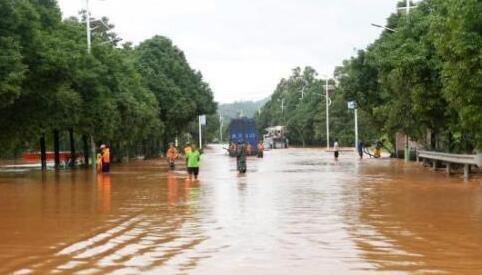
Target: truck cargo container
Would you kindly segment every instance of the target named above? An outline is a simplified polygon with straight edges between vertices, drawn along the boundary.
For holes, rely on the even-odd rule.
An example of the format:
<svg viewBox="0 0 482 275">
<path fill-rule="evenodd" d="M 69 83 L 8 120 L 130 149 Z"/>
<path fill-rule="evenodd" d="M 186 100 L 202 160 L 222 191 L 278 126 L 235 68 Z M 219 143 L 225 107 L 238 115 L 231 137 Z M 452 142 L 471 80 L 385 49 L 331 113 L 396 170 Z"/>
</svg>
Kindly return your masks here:
<svg viewBox="0 0 482 275">
<path fill-rule="evenodd" d="M 257 154 L 258 132 L 254 119 L 250 119 L 245 117 L 243 118 L 234 119 L 230 122 L 229 129 L 229 140 L 230 144 L 238 144 L 238 142 L 250 144 L 252 149 L 251 154 Z"/>
</svg>

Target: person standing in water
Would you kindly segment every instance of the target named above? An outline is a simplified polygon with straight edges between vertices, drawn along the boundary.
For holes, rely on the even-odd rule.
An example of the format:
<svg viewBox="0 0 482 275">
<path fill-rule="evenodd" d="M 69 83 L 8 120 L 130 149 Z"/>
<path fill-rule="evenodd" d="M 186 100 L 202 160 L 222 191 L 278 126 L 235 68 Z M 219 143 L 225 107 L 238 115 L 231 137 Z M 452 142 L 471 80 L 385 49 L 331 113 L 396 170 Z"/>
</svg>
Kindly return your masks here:
<svg viewBox="0 0 482 275">
<path fill-rule="evenodd" d="M 196 181 L 199 173 L 199 171 L 200 153 L 196 146 L 193 143 L 192 147 L 192 151 L 187 154 L 186 156 L 187 162 L 187 166 L 189 177 L 189 179 L 192 179 L 193 175 Z"/>
<path fill-rule="evenodd" d="M 362 140 L 360 140 L 359 144 L 357 145 L 358 153 L 361 161 L 362 158 L 363 160 L 363 150 L 364 144 Z"/>
<path fill-rule="evenodd" d="M 186 157 L 188 153 L 192 152 L 192 147 L 190 143 L 186 143 L 186 144 L 183 150 L 184 150 L 184 153 Z"/>
<path fill-rule="evenodd" d="M 100 146 L 102 158 L 102 172 L 106 172 L 104 173 L 110 172 L 110 150 L 109 146 L 103 144 Z"/>
<path fill-rule="evenodd" d="M 257 157 L 259 158 L 263 158 L 264 154 L 264 146 L 262 142 L 259 142 L 257 146 Z"/>
<path fill-rule="evenodd" d="M 339 153 L 339 144 L 337 140 L 338 139 L 335 139 L 334 146 L 334 155 L 335 161 L 338 161 Z"/>
<path fill-rule="evenodd" d="M 186 168 L 188 165 L 188 160 L 187 156 L 191 151 L 192 153 L 192 147 L 190 143 L 189 142 L 187 143 L 186 144 L 183 149 L 184 154 L 186 163 Z"/>
<path fill-rule="evenodd" d="M 102 155 L 101 153 L 97 153 L 96 158 L 96 170 L 97 172 L 101 172 L 102 168 Z"/>
<path fill-rule="evenodd" d="M 177 159 L 178 155 L 177 149 L 176 148 L 173 143 L 170 143 L 169 146 L 169 148 L 166 154 L 169 164 L 170 167 L 173 171 L 175 167 L 175 160 Z"/>
<path fill-rule="evenodd" d="M 240 173 L 246 173 L 247 169 L 247 165 L 246 161 L 247 157 L 247 146 L 241 142 L 238 142 L 237 148 L 236 151 L 237 165 L 237 169 L 239 172 Z"/>
</svg>

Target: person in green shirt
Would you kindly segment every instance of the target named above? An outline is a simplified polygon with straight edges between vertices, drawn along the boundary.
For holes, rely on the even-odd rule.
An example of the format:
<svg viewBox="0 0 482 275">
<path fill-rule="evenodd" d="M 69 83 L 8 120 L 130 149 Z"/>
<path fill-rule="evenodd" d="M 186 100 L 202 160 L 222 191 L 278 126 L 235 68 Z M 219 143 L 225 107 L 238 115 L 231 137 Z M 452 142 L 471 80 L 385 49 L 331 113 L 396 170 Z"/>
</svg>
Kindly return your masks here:
<svg viewBox="0 0 482 275">
<path fill-rule="evenodd" d="M 192 179 L 193 174 L 195 179 L 197 179 L 199 172 L 200 153 L 196 146 L 193 143 L 192 147 L 192 151 L 188 153 L 187 153 L 186 157 L 187 159 L 187 163 L 189 178 Z"/>
</svg>

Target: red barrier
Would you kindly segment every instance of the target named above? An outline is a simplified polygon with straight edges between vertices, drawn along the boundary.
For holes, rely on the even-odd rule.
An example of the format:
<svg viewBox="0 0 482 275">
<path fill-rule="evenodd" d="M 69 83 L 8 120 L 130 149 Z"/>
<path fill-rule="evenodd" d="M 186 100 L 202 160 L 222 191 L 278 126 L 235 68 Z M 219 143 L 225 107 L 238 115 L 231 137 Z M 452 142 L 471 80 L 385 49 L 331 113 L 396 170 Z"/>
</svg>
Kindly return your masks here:
<svg viewBox="0 0 482 275">
<path fill-rule="evenodd" d="M 41 158 L 40 157 L 40 152 L 30 152 L 28 153 L 24 153 L 23 155 L 23 159 L 28 162 L 39 162 Z M 71 153 L 69 152 L 60 152 L 60 161 L 66 161 L 70 159 Z M 46 153 L 47 159 L 47 161 L 54 161 L 55 156 L 54 152 L 48 152 Z M 75 154 L 77 160 L 83 156 L 80 152 Z"/>
</svg>

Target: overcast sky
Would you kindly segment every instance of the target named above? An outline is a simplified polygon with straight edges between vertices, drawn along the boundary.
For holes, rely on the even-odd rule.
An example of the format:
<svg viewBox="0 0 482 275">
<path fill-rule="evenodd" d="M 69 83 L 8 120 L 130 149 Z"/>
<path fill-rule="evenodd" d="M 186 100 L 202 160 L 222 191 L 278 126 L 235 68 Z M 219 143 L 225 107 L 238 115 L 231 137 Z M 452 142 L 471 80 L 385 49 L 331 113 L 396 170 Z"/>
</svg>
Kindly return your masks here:
<svg viewBox="0 0 482 275">
<path fill-rule="evenodd" d="M 394 10 L 398 0 L 154 0 L 90 0 L 91 13 L 95 17 L 107 16 L 116 26 L 115 31 L 126 41 L 137 43 L 158 34 L 167 36 L 180 48 L 184 51 L 189 62 L 193 68 L 201 71 L 213 90 L 216 100 L 223 103 L 238 100 L 260 99 L 270 95 L 281 78 L 289 76 L 292 69 L 297 66 L 312 66 L 321 74 L 331 74 L 335 66 L 354 54 L 355 50 L 364 48 L 378 37 L 381 30 L 370 25 L 372 23 L 384 24 L 386 19 Z M 85 0 L 58 0 L 64 16 L 77 16 L 79 11 L 85 6 Z"/>
</svg>

